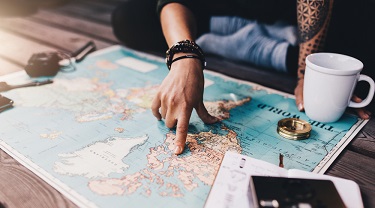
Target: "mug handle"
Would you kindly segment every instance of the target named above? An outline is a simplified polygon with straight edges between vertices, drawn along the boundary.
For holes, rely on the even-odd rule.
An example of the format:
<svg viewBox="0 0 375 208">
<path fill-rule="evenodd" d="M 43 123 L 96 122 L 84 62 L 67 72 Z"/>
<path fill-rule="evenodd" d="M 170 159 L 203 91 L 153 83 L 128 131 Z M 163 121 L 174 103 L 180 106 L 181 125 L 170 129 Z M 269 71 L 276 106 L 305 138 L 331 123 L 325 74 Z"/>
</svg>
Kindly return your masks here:
<svg viewBox="0 0 375 208">
<path fill-rule="evenodd" d="M 367 96 L 363 101 L 359 103 L 356 103 L 352 101 L 351 100 L 348 106 L 350 107 L 357 108 L 361 108 L 367 106 L 372 100 L 374 95 L 375 89 L 375 84 L 373 80 L 373 79 L 366 75 L 361 74 L 358 80 L 358 82 L 360 81 L 364 81 L 368 82 L 370 86 L 368 95 Z"/>
</svg>

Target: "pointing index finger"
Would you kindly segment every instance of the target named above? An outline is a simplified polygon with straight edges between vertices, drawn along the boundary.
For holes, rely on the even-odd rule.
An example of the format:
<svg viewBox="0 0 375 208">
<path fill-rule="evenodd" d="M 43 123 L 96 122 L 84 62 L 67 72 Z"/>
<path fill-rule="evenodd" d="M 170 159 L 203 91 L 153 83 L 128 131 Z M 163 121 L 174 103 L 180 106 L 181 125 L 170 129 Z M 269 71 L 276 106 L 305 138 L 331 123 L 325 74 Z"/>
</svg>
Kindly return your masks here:
<svg viewBox="0 0 375 208">
<path fill-rule="evenodd" d="M 178 155 L 182 153 L 184 149 L 187 137 L 189 122 L 189 121 L 191 114 L 191 109 L 190 111 L 186 111 L 181 113 L 177 122 L 176 134 L 175 145 L 174 154 Z"/>
</svg>

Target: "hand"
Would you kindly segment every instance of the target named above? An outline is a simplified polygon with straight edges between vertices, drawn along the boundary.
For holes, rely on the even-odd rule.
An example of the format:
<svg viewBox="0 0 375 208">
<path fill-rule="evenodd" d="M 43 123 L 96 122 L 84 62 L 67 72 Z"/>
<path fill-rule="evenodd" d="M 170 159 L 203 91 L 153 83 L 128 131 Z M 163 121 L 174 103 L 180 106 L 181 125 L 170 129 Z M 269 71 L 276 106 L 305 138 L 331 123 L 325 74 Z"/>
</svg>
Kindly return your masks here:
<svg viewBox="0 0 375 208">
<path fill-rule="evenodd" d="M 365 108 L 355 108 L 355 110 L 358 116 L 363 119 L 369 119 L 371 115 L 371 112 L 366 110 Z M 360 98 L 355 95 L 353 95 L 351 100 L 354 102 L 358 103 L 362 102 L 362 99 Z"/>
<path fill-rule="evenodd" d="M 153 114 L 158 120 L 165 119 L 165 123 L 168 128 L 172 128 L 177 125 L 176 131 L 175 148 L 174 153 L 178 155 L 182 153 L 185 146 L 189 122 L 193 108 L 195 108 L 198 115 L 204 123 L 214 123 L 219 120 L 215 117 L 211 116 L 207 111 L 203 103 L 204 77 L 201 62 L 196 59 L 182 59 L 173 63 L 170 71 L 166 78 L 164 79 L 152 104 L 152 110 Z M 159 113 L 159 107 L 161 110 Z"/>
<path fill-rule="evenodd" d="M 296 105 L 299 111 L 304 111 L 303 96 L 303 89 L 304 79 L 302 78 L 300 78 L 297 83 L 297 87 L 296 85 L 294 92 L 296 98 L 295 103 L 296 101 Z"/>
</svg>

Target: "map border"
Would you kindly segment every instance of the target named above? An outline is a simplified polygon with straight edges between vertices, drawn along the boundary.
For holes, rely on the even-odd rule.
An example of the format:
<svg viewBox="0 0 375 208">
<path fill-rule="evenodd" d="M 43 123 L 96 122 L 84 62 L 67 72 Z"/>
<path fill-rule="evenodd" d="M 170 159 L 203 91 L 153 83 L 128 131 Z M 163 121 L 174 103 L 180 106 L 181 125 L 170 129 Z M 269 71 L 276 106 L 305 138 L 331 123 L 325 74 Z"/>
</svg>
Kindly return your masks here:
<svg viewBox="0 0 375 208">
<path fill-rule="evenodd" d="M 97 208 L 96 204 L 90 201 L 80 194 L 75 191 L 58 179 L 56 178 L 24 156 L 0 139 L 0 148 L 28 169 L 54 188 L 79 207 Z M 322 174 L 326 171 L 344 149 L 353 139 L 369 120 L 359 119 L 358 120 L 345 135 L 319 163 L 312 172 Z M 294 95 L 270 88 L 248 81 L 242 80 L 212 71 L 206 68 L 205 73 L 222 78 L 222 79 L 235 82 L 241 84 L 250 85 L 248 86 L 256 87 L 261 90 L 265 90 L 269 93 L 278 94 L 290 98 L 295 98 Z M 145 57 L 165 62 L 163 58 L 154 55 L 141 52 L 118 45 L 114 45 L 107 48 L 96 51 L 87 56 L 97 56 L 121 48 L 125 48 L 130 51 L 141 57 Z M 6 75 L 0 76 L 0 81 L 4 81 L 11 78 L 23 75 L 26 75 L 25 71 L 19 71 Z"/>
</svg>

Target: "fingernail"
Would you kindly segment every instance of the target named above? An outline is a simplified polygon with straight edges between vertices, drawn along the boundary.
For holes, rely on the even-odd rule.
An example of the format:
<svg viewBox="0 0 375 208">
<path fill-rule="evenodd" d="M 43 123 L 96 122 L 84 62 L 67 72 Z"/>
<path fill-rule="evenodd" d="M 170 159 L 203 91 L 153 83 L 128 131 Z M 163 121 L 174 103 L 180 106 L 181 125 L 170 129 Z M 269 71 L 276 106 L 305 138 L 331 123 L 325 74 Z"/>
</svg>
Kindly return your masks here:
<svg viewBox="0 0 375 208">
<path fill-rule="evenodd" d="M 304 108 L 302 103 L 299 103 L 298 106 L 298 110 L 300 111 L 304 110 L 302 109 Z"/>
<path fill-rule="evenodd" d="M 174 154 L 179 155 L 177 154 L 181 154 L 183 150 L 183 148 L 179 146 L 176 146 L 174 150 Z"/>
</svg>

